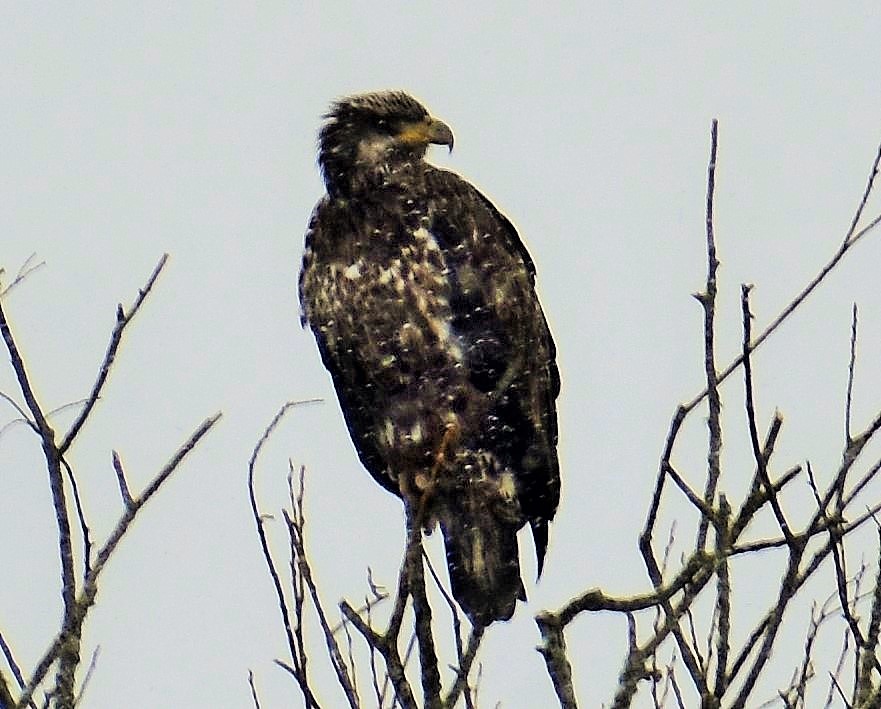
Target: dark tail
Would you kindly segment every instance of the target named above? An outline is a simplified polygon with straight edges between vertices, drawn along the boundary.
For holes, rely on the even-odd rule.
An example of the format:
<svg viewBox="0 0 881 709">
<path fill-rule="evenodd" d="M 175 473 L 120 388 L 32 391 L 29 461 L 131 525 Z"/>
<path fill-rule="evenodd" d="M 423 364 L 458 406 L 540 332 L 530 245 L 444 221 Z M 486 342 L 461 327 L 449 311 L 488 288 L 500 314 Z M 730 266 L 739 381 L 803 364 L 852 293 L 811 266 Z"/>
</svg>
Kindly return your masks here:
<svg viewBox="0 0 881 709">
<path fill-rule="evenodd" d="M 523 524 L 520 520 L 513 520 L 500 509 L 497 500 L 487 499 L 486 488 L 479 484 L 459 491 L 462 497 L 439 506 L 435 511 L 443 533 L 453 595 L 474 626 L 484 627 L 497 620 L 508 620 L 513 614 L 517 600 L 526 600 L 525 592 L 520 575 L 516 530 Z"/>
</svg>

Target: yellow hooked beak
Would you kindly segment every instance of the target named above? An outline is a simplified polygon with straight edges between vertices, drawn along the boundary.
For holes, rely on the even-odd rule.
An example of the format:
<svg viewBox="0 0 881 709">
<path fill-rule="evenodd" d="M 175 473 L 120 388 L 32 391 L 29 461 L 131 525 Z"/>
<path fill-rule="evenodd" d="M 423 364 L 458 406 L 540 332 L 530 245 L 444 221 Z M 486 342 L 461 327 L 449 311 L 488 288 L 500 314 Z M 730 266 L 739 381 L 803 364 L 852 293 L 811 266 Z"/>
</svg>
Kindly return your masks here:
<svg viewBox="0 0 881 709">
<path fill-rule="evenodd" d="M 404 144 L 416 146 L 432 144 L 445 145 L 452 151 L 454 142 L 453 134 L 450 128 L 442 121 L 426 117 L 425 121 L 407 124 L 399 134 L 399 138 Z"/>
</svg>

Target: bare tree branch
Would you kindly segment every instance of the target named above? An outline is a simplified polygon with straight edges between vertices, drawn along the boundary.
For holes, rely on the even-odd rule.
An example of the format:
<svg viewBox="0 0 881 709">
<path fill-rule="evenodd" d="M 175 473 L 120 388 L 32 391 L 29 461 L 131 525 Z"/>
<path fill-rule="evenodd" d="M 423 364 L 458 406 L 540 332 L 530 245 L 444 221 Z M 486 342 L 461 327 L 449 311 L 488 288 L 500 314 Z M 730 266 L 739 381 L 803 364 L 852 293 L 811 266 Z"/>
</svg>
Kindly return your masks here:
<svg viewBox="0 0 881 709">
<path fill-rule="evenodd" d="M 33 273 L 46 265 L 45 260 L 35 264 L 33 262 L 36 257 L 36 253 L 32 253 L 25 261 L 20 268 L 15 277 L 5 288 L 0 289 L 0 299 L 6 297 L 12 289 L 17 286 Z M 3 274 L 3 269 L 0 267 L 0 278 Z"/>
<path fill-rule="evenodd" d="M 101 647 L 99 644 L 93 652 L 88 666 L 87 671 L 74 702 L 75 706 L 79 706 L 96 668 Z"/>
<path fill-rule="evenodd" d="M 442 704 L 440 695 L 441 687 L 438 665 L 438 660 L 431 627 L 432 611 L 428 601 L 425 587 L 421 524 L 411 506 L 406 503 L 408 539 L 405 561 L 409 592 L 412 598 L 415 620 L 415 628 L 419 653 L 424 702 L 426 709 L 440 709 Z"/>
<path fill-rule="evenodd" d="M 87 522 L 82 504 L 76 479 L 72 470 L 66 459 L 62 457 L 61 463 L 66 473 L 72 489 L 76 512 L 79 521 L 83 544 L 83 577 L 88 574 L 91 562 L 91 555 L 92 543 L 90 529 Z"/>
<path fill-rule="evenodd" d="M 252 699 L 254 704 L 254 709 L 261 709 L 261 707 L 258 696 L 255 684 L 253 671 L 249 669 L 248 674 L 248 681 Z"/>
<path fill-rule="evenodd" d="M 97 553 L 94 564 L 85 578 L 81 592 L 74 602 L 70 618 L 66 620 L 61 632 L 55 639 L 38 663 L 17 704 L 17 709 L 22 709 L 30 703 L 31 697 L 54 662 L 63 659 L 65 652 L 75 653 L 78 658 L 82 626 L 97 596 L 99 576 L 138 513 L 176 470 L 185 457 L 189 454 L 220 418 L 222 414 L 218 413 L 203 422 L 150 482 L 140 496 L 133 501 L 133 505 L 125 509 L 106 542 Z M 65 691 L 65 687 L 73 688 L 73 674 L 77 665 L 63 668 L 69 676 L 62 677 L 58 683 L 60 691 Z M 64 706 L 62 695 L 58 701 Z"/>
<path fill-rule="evenodd" d="M 848 370 L 848 376 L 846 393 L 845 416 L 845 438 L 848 445 L 851 443 L 852 397 L 856 356 L 858 313 L 857 303 L 854 303 L 852 309 L 851 339 L 850 342 L 850 356 Z"/>
<path fill-rule="evenodd" d="M 745 388 L 745 404 L 752 448 L 755 459 L 760 481 L 768 493 L 768 498 L 776 519 L 783 535 L 789 544 L 794 544 L 795 542 L 788 523 L 781 508 L 777 495 L 770 480 L 767 468 L 767 461 L 763 455 L 758 433 L 755 415 L 750 348 L 752 312 L 750 312 L 749 297 L 751 286 L 742 283 L 741 290 L 742 316 L 743 320 L 743 361 Z"/>
<path fill-rule="evenodd" d="M 716 555 L 719 560 L 717 567 L 717 586 L 715 614 L 717 619 L 716 648 L 717 655 L 713 694 L 716 699 L 721 700 L 728 688 L 727 673 L 730 644 L 731 587 L 730 580 L 728 558 L 731 542 L 729 534 L 730 528 L 731 509 L 725 495 L 720 495 L 720 511 L 717 524 L 715 525 L 717 538 Z"/>
<path fill-rule="evenodd" d="M 704 501 L 708 507 L 712 508 L 720 475 L 720 456 L 722 445 L 722 432 L 720 420 L 721 406 L 715 360 L 715 307 L 717 291 L 717 271 L 719 264 L 716 253 L 713 217 L 716 163 L 718 140 L 718 121 L 713 119 L 711 129 L 711 144 L 707 183 L 706 212 L 707 273 L 705 291 L 695 296 L 701 304 L 704 311 L 704 364 L 708 395 L 709 415 L 707 420 L 709 440 L 708 449 L 708 471 L 704 496 Z M 702 516 L 698 529 L 697 548 L 705 548 L 708 524 L 711 518 Z"/>
<path fill-rule="evenodd" d="M 571 666 L 567 657 L 566 646 L 563 630 L 565 625 L 557 615 L 545 613 L 535 617 L 542 637 L 542 644 L 538 648 L 539 653 L 543 656 L 556 694 L 562 709 L 577 709 L 577 703 L 574 691 Z"/>
<path fill-rule="evenodd" d="M 130 508 L 134 505 L 134 501 L 130 493 L 124 470 L 121 459 L 117 451 L 113 449 L 112 454 L 112 465 L 116 474 L 118 485 L 123 503 L 126 508 Z"/>
<path fill-rule="evenodd" d="M 25 688 L 25 681 L 20 667 L 16 661 L 12 650 L 0 632 L 0 649 L 20 689 Z M 0 673 L 0 706 L 6 706 L 11 707 L 15 705 L 14 701 L 2 673 Z M 34 708 L 33 702 L 29 705 Z"/>
<path fill-rule="evenodd" d="M 58 530 L 64 612 L 62 633 L 71 638 L 74 624 L 77 586 L 74 570 L 70 525 L 61 469 L 61 455 L 55 441 L 55 433 L 49 424 L 35 396 L 23 358 L 16 344 L 0 301 L 0 330 L 20 389 L 38 429 L 47 468 Z M 72 680 L 73 670 L 79 663 L 79 642 L 67 642 L 62 645 L 57 679 L 62 707 L 72 705 L 74 700 Z"/>
<path fill-rule="evenodd" d="M 20 415 L 21 419 L 15 419 L 7 424 L 0 430 L 0 435 L 8 427 L 19 421 L 26 423 L 33 431 L 39 435 L 40 433 L 39 429 L 36 424 L 28 415 L 20 405 L 10 396 L 0 391 L 0 397 L 12 406 Z"/>
<path fill-rule="evenodd" d="M 879 668 L 878 654 L 879 629 L 881 629 L 881 530 L 879 530 L 879 546 L 878 571 L 874 586 L 870 620 L 867 635 L 860 648 L 862 655 L 858 671 L 858 682 L 855 701 L 857 706 L 871 707 L 872 696 L 877 694 L 877 687 L 873 686 L 872 677 L 874 671 Z"/>
<path fill-rule="evenodd" d="M 471 667 L 476 656 L 485 630 L 484 626 L 477 626 L 472 629 L 465 654 L 459 656 L 459 665 L 456 669 L 456 679 L 443 703 L 444 709 L 454 709 L 460 695 L 464 695 L 466 707 L 473 709 L 473 704 L 468 683 L 468 677 Z"/>
<path fill-rule="evenodd" d="M 304 403 L 299 401 L 290 401 L 283 405 L 262 434 L 252 453 L 248 468 L 248 486 L 250 503 L 264 559 L 271 577 L 276 594 L 288 644 L 295 665 L 299 665 L 298 647 L 291 624 L 290 614 L 280 576 L 271 554 L 264 526 L 265 518 L 260 512 L 257 503 L 254 483 L 256 463 L 262 449 L 275 429 L 289 410 Z M 307 709 L 318 708 L 318 704 L 314 696 L 304 673 L 300 672 L 299 668 L 290 670 L 303 693 Z"/>
<path fill-rule="evenodd" d="M 59 456 L 63 456 L 86 421 L 99 398 L 104 385 L 110 372 L 125 329 L 137 313 L 146 299 L 167 262 L 169 257 L 166 252 L 160 259 L 144 286 L 140 289 L 134 302 L 128 312 L 124 311 L 122 305 L 118 305 L 116 321 L 105 356 L 99 370 L 98 376 L 82 410 L 71 426 L 58 447 Z"/>
</svg>

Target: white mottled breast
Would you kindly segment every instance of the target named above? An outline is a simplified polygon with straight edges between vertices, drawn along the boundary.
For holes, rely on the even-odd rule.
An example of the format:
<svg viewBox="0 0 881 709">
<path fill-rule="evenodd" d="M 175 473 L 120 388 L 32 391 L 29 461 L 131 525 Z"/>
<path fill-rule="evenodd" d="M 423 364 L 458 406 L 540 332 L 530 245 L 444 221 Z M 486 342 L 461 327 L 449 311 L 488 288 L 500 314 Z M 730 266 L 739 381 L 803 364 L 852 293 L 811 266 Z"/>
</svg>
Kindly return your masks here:
<svg viewBox="0 0 881 709">
<path fill-rule="evenodd" d="M 310 296 L 304 299 L 304 315 L 312 327 L 324 337 L 326 345 L 332 349 L 340 345 L 376 349 L 381 361 L 392 363 L 392 358 L 405 354 L 411 355 L 411 364 L 417 364 L 416 353 L 420 347 L 441 348 L 451 360 L 462 361 L 462 344 L 450 328 L 448 268 L 435 238 L 427 228 L 421 227 L 414 231 L 412 240 L 391 251 L 393 257 L 380 260 L 373 257 L 380 252 L 364 242 L 356 243 L 349 259 L 341 258 L 318 264 L 307 254 L 302 290 Z M 374 234 L 366 238 L 381 239 L 394 235 Z"/>
</svg>

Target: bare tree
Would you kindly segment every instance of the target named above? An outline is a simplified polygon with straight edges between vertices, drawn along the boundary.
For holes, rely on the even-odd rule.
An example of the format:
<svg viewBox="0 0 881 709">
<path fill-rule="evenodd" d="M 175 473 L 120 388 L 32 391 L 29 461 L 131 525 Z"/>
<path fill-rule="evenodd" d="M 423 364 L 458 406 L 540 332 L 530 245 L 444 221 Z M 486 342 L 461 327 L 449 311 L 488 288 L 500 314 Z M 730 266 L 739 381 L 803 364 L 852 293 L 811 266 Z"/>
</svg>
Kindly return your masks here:
<svg viewBox="0 0 881 709">
<path fill-rule="evenodd" d="M 694 295 L 703 308 L 705 390 L 677 407 L 663 445 L 653 493 L 638 545 L 651 587 L 636 594 L 617 598 L 600 589 L 585 590 L 554 611 L 541 612 L 535 619 L 542 639 L 539 648 L 561 707 L 578 706 L 573 675 L 579 672 L 578 659 L 569 656 L 565 638 L 571 622 L 599 611 L 626 617 L 628 650 L 610 707 L 628 708 L 643 690 L 652 706 L 756 707 L 757 687 L 785 625 L 805 620 L 785 613 L 825 565 L 833 564 L 833 582 L 824 601 L 813 605 L 801 657 L 786 678 L 771 678 L 778 688 L 775 704 L 786 708 L 807 707 L 807 685 L 819 675 L 813 657 L 820 627 L 842 617 L 845 626 L 839 662 L 826 671 L 825 704 L 865 709 L 881 706 L 881 666 L 878 641 L 881 630 L 881 563 L 876 559 L 874 577 L 867 564 L 854 573 L 848 571 L 848 544 L 857 530 L 875 521 L 881 502 L 863 500 L 870 483 L 878 477 L 881 460 L 865 462 L 867 447 L 881 428 L 881 411 L 855 433 L 852 411 L 858 320 L 854 304 L 841 460 L 838 469 L 821 481 L 808 461 L 780 469 L 773 458 L 784 420 L 777 412 L 763 429 L 756 415 L 752 354 L 799 308 L 858 242 L 877 227 L 881 214 L 866 222 L 863 215 L 881 162 L 880 147 L 858 207 L 837 250 L 819 272 L 757 336 L 753 334 L 749 284 L 741 285 L 741 354 L 724 368 L 718 368 L 715 339 L 719 264 L 713 217 L 719 126 L 712 124 L 706 203 L 707 274 L 703 291 Z M 484 630 L 472 629 L 465 640 L 454 601 L 443 594 L 452 611 L 457 652 L 452 678 L 443 690 L 432 613 L 426 593 L 426 563 L 439 590 L 444 591 L 422 550 L 422 533 L 406 508 L 407 543 L 388 622 L 379 630 L 373 608 L 386 598 L 370 580 L 371 593 L 357 610 L 345 600 L 339 605 L 344 620 L 333 628 L 319 597 L 304 539 L 303 470 L 289 469 L 290 510 L 284 513 L 290 543 L 289 574 L 281 573 L 269 550 L 263 516 L 254 497 L 255 467 L 261 448 L 294 401 L 280 410 L 254 450 L 249 469 L 252 509 L 265 559 L 276 589 L 292 662 L 276 661 L 294 676 L 308 707 L 319 707 L 319 693 L 310 680 L 303 620 L 310 604 L 317 616 L 340 687 L 349 706 L 453 707 L 460 701 L 467 707 L 475 706 L 472 670 Z M 723 433 L 721 383 L 738 372 L 743 378 L 743 414 L 748 426 L 752 461 L 751 484 L 742 499 L 730 499 L 721 487 Z M 768 586 L 765 611 L 754 619 L 744 641 L 734 641 L 732 618 L 751 586 L 734 582 L 735 576 L 749 579 L 752 564 L 768 550 L 779 550 L 779 582 Z M 672 535 L 660 555 L 654 546 L 662 507 L 670 503 L 676 494 L 696 511 L 694 541 L 677 565 L 671 556 Z M 673 463 L 682 427 L 707 401 L 706 469 L 699 475 L 688 475 Z M 368 648 L 371 697 L 359 693 L 351 629 Z M 787 509 L 786 493 L 798 479 L 808 485 L 815 505 L 809 511 Z M 777 532 L 766 538 L 751 538 L 748 525 L 762 515 L 773 520 Z M 412 632 L 403 632 L 407 600 L 412 599 Z M 408 659 L 416 643 L 420 670 L 408 673 Z M 414 676 L 422 687 L 420 700 L 413 688 Z M 712 609 L 703 614 L 699 602 Z"/>
<path fill-rule="evenodd" d="M 26 672 L 15 659 L 13 641 L 0 630 L 0 647 L 6 664 L 0 664 L 0 709 L 36 709 L 38 697 L 40 706 L 70 709 L 77 705 L 97 659 L 97 651 L 92 657 L 85 676 L 77 687 L 77 674 L 82 665 L 81 646 L 83 625 L 96 601 L 101 574 L 137 515 L 179 467 L 182 462 L 221 417 L 219 412 L 205 419 L 171 456 L 140 493 L 131 493 L 119 454 L 114 449 L 110 462 L 118 485 L 122 508 L 114 529 L 101 544 L 95 545 L 84 510 L 75 472 L 68 455 L 102 395 L 127 327 L 145 302 L 168 259 L 164 254 L 130 307 L 117 306 L 116 320 L 107 349 L 90 393 L 85 399 L 64 407 L 75 406 L 80 410 L 65 433 L 57 433 L 51 422 L 58 409 L 48 410 L 37 398 L 33 381 L 28 372 L 27 359 L 16 343 L 11 323 L 5 311 L 4 302 L 11 290 L 42 264 L 33 264 L 30 258 L 7 287 L 0 289 L 0 333 L 19 388 L 18 393 L 0 392 L 0 397 L 18 413 L 17 422 L 24 422 L 32 431 L 43 452 L 56 518 L 63 610 L 59 630 L 36 665 Z M 81 569 L 76 563 L 78 543 Z"/>
</svg>

